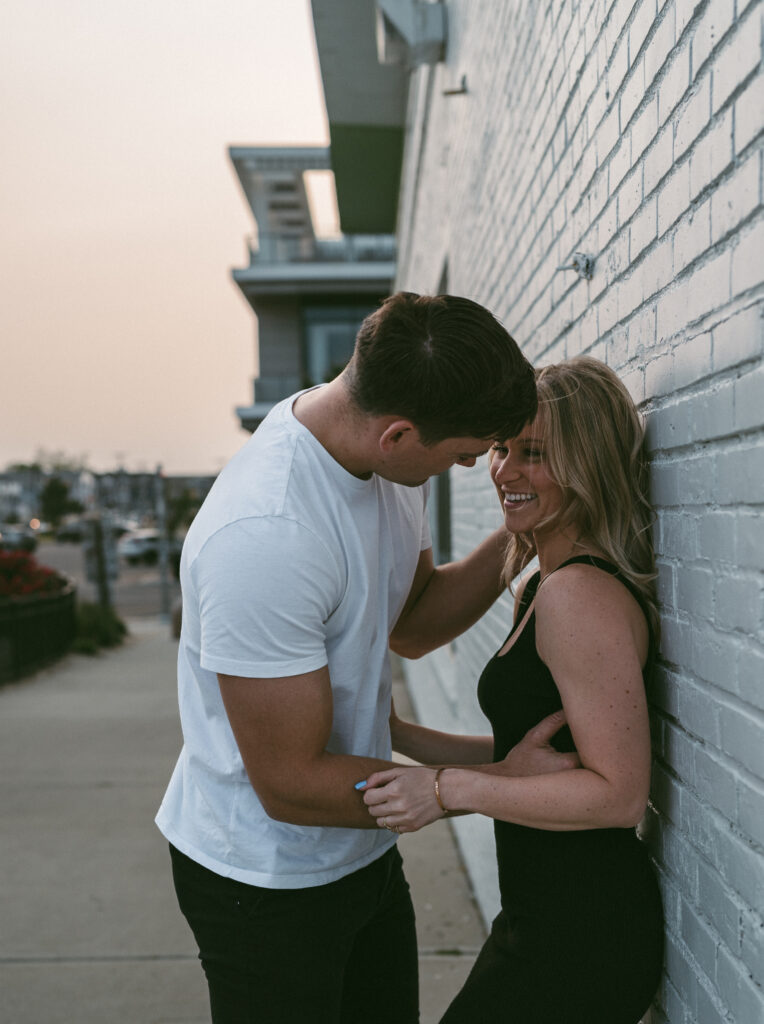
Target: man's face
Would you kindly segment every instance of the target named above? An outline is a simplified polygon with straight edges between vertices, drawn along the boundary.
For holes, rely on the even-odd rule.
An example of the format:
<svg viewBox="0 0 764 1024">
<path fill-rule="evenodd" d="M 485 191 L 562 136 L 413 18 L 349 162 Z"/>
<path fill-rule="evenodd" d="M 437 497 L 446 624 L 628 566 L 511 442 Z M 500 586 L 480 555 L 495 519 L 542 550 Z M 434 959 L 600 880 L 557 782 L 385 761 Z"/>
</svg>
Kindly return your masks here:
<svg viewBox="0 0 764 1024">
<path fill-rule="evenodd" d="M 443 472 L 454 465 L 469 467 L 474 466 L 477 459 L 488 452 L 494 440 L 469 437 L 448 438 L 433 445 L 424 445 L 419 438 L 418 433 L 414 430 L 386 457 L 383 466 L 377 468 L 377 473 L 384 478 L 408 486 L 420 486 L 431 477 Z"/>
</svg>

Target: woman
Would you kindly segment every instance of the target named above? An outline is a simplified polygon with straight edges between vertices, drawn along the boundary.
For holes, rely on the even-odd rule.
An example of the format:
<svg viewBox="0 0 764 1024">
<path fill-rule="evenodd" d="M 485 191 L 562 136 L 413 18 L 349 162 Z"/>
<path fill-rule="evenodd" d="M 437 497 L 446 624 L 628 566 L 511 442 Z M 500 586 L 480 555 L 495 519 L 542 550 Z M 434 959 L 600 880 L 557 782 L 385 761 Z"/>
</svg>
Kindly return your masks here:
<svg viewBox="0 0 764 1024">
<path fill-rule="evenodd" d="M 642 425 L 629 394 L 612 371 L 596 359 L 581 357 L 538 371 L 539 415 L 519 436 L 493 446 L 490 469 L 511 538 L 504 576 L 513 581 L 536 554 L 539 568 L 519 584 L 512 632 L 480 676 L 477 697 L 493 728 L 493 767 L 478 765 L 486 743 L 479 738 L 452 737 L 392 718 L 394 749 L 421 762 L 462 767 L 400 767 L 375 774 L 367 781 L 363 798 L 380 825 L 401 832 L 414 831 L 448 813 L 480 813 L 494 818 L 502 909 L 466 983 L 443 1018 L 442 1024 L 475 1024 L 505 1021 L 520 1024 L 637 1024 L 657 989 L 662 961 L 662 917 L 659 892 L 645 850 L 634 831 L 646 808 L 650 776 L 650 740 L 644 681 L 655 655 L 658 628 Z M 568 724 L 553 741 L 558 749 L 577 752 L 580 765 L 551 774 L 509 778 L 499 763 L 530 727 L 561 707 Z"/>
</svg>

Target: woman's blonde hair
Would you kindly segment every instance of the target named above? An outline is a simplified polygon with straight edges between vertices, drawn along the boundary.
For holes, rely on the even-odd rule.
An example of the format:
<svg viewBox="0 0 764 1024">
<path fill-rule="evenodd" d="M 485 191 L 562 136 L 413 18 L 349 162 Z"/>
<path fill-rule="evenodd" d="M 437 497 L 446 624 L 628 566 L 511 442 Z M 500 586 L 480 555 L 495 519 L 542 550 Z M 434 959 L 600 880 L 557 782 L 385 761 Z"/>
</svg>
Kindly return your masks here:
<svg viewBox="0 0 764 1024">
<path fill-rule="evenodd" d="M 536 378 L 547 470 L 562 490 L 562 506 L 535 528 L 543 530 L 576 528 L 578 544 L 595 546 L 633 584 L 642 599 L 654 637 L 658 636 L 659 617 L 654 585 L 655 569 L 651 530 L 654 514 L 648 499 L 649 479 L 642 420 L 625 386 L 608 366 L 593 357 L 582 356 L 536 370 Z M 505 567 L 505 580 L 512 581 L 536 553 L 533 534 L 514 534 L 510 540 Z"/>
</svg>

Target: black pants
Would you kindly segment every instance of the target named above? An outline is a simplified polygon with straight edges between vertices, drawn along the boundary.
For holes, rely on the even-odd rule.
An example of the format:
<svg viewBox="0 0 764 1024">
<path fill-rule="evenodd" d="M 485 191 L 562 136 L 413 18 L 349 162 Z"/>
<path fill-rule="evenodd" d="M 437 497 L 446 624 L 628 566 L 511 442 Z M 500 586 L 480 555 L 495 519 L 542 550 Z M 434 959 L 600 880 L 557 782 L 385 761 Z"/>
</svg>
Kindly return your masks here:
<svg viewBox="0 0 764 1024">
<path fill-rule="evenodd" d="M 213 1024 L 415 1024 L 418 1020 L 418 968 L 413 906 L 396 847 L 371 864 L 335 882 L 305 889 L 271 889 L 256 887 L 222 877 L 191 860 L 171 845 L 173 876 L 180 907 L 195 936 L 209 988 Z"/>
</svg>

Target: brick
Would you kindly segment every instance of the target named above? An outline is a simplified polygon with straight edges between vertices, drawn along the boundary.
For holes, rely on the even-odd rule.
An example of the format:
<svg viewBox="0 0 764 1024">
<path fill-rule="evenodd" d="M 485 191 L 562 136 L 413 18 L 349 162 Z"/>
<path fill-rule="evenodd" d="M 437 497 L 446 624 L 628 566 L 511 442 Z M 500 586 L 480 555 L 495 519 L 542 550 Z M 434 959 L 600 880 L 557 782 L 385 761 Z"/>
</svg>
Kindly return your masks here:
<svg viewBox="0 0 764 1024">
<path fill-rule="evenodd" d="M 684 328 L 687 322 L 687 311 L 689 302 L 690 278 L 686 277 L 665 292 L 658 298 L 656 316 L 657 324 L 656 328 L 658 340 L 664 342 L 671 338 Z M 669 388 L 661 393 L 666 393 Z"/>
<path fill-rule="evenodd" d="M 625 78 L 629 68 L 628 49 L 628 36 L 626 33 L 620 41 L 616 48 L 612 53 L 607 73 L 607 90 L 610 95 L 610 99 L 614 98 L 621 86 Z"/>
<path fill-rule="evenodd" d="M 732 137 L 732 110 L 727 110 L 708 133 L 695 144 L 690 157 L 690 197 L 692 201 L 730 166 L 733 158 Z"/>
<path fill-rule="evenodd" d="M 715 862 L 731 891 L 752 907 L 764 907 L 764 873 L 761 869 L 761 855 L 751 848 L 751 844 L 726 829 L 717 835 Z M 738 1018 L 741 1022 L 749 1019 L 742 1015 Z M 738 1007 L 737 1003 L 733 1002 L 729 1004 Z"/>
<path fill-rule="evenodd" d="M 675 271 L 679 273 L 708 249 L 711 241 L 711 199 L 709 198 L 699 207 L 680 220 L 677 226 L 674 238 L 674 261 Z"/>
<path fill-rule="evenodd" d="M 753 447 L 747 446 L 719 454 L 717 469 L 717 500 L 720 504 L 729 505 L 736 503 L 752 504 L 764 502 L 764 447 Z"/>
<path fill-rule="evenodd" d="M 644 107 L 634 120 L 631 130 L 632 162 L 636 163 L 658 133 L 658 105 L 657 98 L 653 98 Z"/>
<path fill-rule="evenodd" d="M 760 366 L 756 369 L 742 375 L 735 382 L 735 401 L 734 405 L 735 427 L 738 431 L 756 430 L 761 428 L 764 414 L 764 366 Z"/>
<path fill-rule="evenodd" d="M 750 643 L 740 651 L 738 662 L 738 690 L 741 697 L 750 705 L 764 711 L 764 686 L 762 682 L 764 678 L 764 652 Z"/>
<path fill-rule="evenodd" d="M 715 311 L 726 303 L 730 299 L 731 255 L 729 250 L 723 250 L 719 255 L 705 262 L 691 271 L 688 280 L 686 322 L 692 323 Z"/>
<path fill-rule="evenodd" d="M 682 723 L 683 727 L 700 739 L 718 748 L 720 741 L 719 710 L 717 699 L 709 695 L 694 685 L 685 684 L 681 688 L 678 695 L 679 719 Z"/>
<path fill-rule="evenodd" d="M 646 155 L 643 162 L 643 184 L 645 196 L 649 196 L 673 166 L 673 136 L 670 130 L 664 130 Z"/>
<path fill-rule="evenodd" d="M 651 799 L 654 805 L 661 813 L 662 817 L 678 825 L 680 816 L 680 796 L 681 788 L 680 783 L 660 766 L 657 762 L 653 767 L 651 793 Z"/>
<path fill-rule="evenodd" d="M 673 355 L 668 352 L 649 361 L 645 368 L 645 388 L 648 395 L 656 397 L 670 393 L 673 389 Z"/>
<path fill-rule="evenodd" d="M 697 748 L 697 742 L 686 734 L 682 729 L 675 726 L 669 722 L 665 722 L 663 730 L 663 743 L 658 752 L 663 759 L 671 768 L 674 773 L 685 783 L 694 783 L 695 773 L 694 755 Z"/>
<path fill-rule="evenodd" d="M 753 634 L 759 628 L 761 597 L 761 586 L 759 581 L 751 577 L 744 578 L 727 576 L 717 579 L 715 598 L 715 620 L 718 627 L 729 629 L 734 629 Z"/>
<path fill-rule="evenodd" d="M 764 349 L 764 306 L 760 304 L 749 306 L 724 320 L 713 329 L 713 368 L 717 372 L 734 367 L 761 356 Z M 754 246 L 750 246 L 748 252 L 749 256 Z M 735 262 L 733 257 L 733 276 L 735 269 Z"/>
<path fill-rule="evenodd" d="M 735 101 L 734 106 L 734 146 L 736 155 L 741 154 L 746 148 L 764 129 L 761 112 L 764 108 L 764 76 L 758 74 Z"/>
<path fill-rule="evenodd" d="M 694 17 L 697 10 L 703 6 L 702 0 L 675 0 L 676 34 L 677 41 L 679 41 L 684 33 L 688 25 Z"/>
<path fill-rule="evenodd" d="M 749 837 L 764 848 L 764 787 L 760 786 L 755 783 L 749 783 L 738 777 L 737 783 L 739 810 L 739 824 Z M 764 967 L 764 959 L 762 959 L 762 967 Z"/>
<path fill-rule="evenodd" d="M 711 218 L 712 240 L 715 244 L 738 227 L 760 204 L 760 177 L 759 154 L 753 154 L 740 167 L 736 168 L 729 179 L 719 184 L 711 197 Z"/>
<path fill-rule="evenodd" d="M 742 511 L 737 515 L 735 524 L 738 564 L 749 569 L 755 569 L 764 570 L 764 519 L 759 512 L 748 512 Z"/>
<path fill-rule="evenodd" d="M 674 155 L 676 161 L 682 156 L 708 124 L 710 119 L 710 76 L 706 75 L 696 86 L 688 99 L 678 113 L 675 123 Z"/>
<path fill-rule="evenodd" d="M 731 707 L 723 706 L 720 710 L 720 719 L 722 746 L 725 752 L 759 779 L 764 781 L 764 723 L 761 716 L 757 717 Z"/>
<path fill-rule="evenodd" d="M 732 24 L 735 16 L 734 5 L 734 0 L 714 0 L 705 10 L 697 26 L 692 39 L 692 70 L 693 78 L 697 76 L 713 50 L 718 46 L 721 40 Z"/>
<path fill-rule="evenodd" d="M 597 154 L 598 166 L 604 166 L 610 153 L 618 143 L 621 136 L 618 109 L 614 106 L 605 116 L 597 127 L 595 135 Z"/>
<path fill-rule="evenodd" d="M 688 339 L 674 349 L 674 379 L 675 387 L 679 390 L 689 385 L 697 383 L 712 373 L 712 332 L 705 332 Z"/>
<path fill-rule="evenodd" d="M 696 991 L 696 1004 L 695 1015 L 697 1020 L 701 1020 L 706 1024 L 728 1024 L 728 1018 L 726 1012 L 720 1005 L 718 999 L 713 990 L 713 983 L 702 980 Z"/>
<path fill-rule="evenodd" d="M 640 354 L 646 349 L 653 348 L 656 342 L 655 327 L 655 308 L 651 305 L 642 308 L 630 321 L 628 325 L 628 335 L 629 355 L 630 359 Z M 635 281 L 644 295 L 644 262 L 640 267 Z"/>
<path fill-rule="evenodd" d="M 734 430 L 734 382 L 728 381 L 720 384 L 714 383 L 710 389 L 694 397 L 690 402 L 690 427 L 692 438 L 695 442 L 705 442 L 731 434 Z"/>
<path fill-rule="evenodd" d="M 700 554 L 714 563 L 723 562 L 731 564 L 737 564 L 737 528 L 738 524 L 736 514 L 731 511 L 720 511 L 707 509 L 703 512 L 699 526 L 699 540 Z"/>
<path fill-rule="evenodd" d="M 645 51 L 645 86 L 648 90 L 672 53 L 675 41 L 675 21 L 673 7 L 669 6 L 661 20 L 652 38 L 649 42 Z"/>
<path fill-rule="evenodd" d="M 701 679 L 713 684 L 731 694 L 737 694 L 736 659 L 740 642 L 732 635 L 712 630 L 701 623 L 702 628 L 694 632 L 691 666 L 695 674 Z"/>
<path fill-rule="evenodd" d="M 633 19 L 629 28 L 629 51 L 630 59 L 633 64 L 642 47 L 644 42 L 654 23 L 656 14 L 656 5 L 655 0 L 642 0 Z"/>
<path fill-rule="evenodd" d="M 764 987 L 764 924 L 759 916 L 744 911 L 741 915 L 741 957 L 751 974 L 753 981 L 760 987 Z M 764 807 L 760 813 L 759 822 L 764 821 Z"/>
<path fill-rule="evenodd" d="M 764 218 L 759 218 L 754 224 L 748 225 L 738 241 L 733 254 L 732 276 L 733 294 L 738 295 L 761 284 L 761 260 L 764 249 Z"/>
<path fill-rule="evenodd" d="M 693 1024 L 697 1020 L 695 1016 L 697 980 L 693 968 L 689 962 L 688 952 L 682 942 L 669 935 L 666 942 L 665 951 L 665 969 L 669 979 L 675 987 L 680 997 L 686 1015 L 679 1019 L 681 1023 Z"/>
<path fill-rule="evenodd" d="M 686 400 L 674 402 L 663 408 L 652 413 L 647 423 L 647 443 L 651 452 L 669 450 L 689 443 L 691 437 L 689 423 L 689 404 Z M 668 544 L 671 528 L 668 520 L 664 520 L 664 543 Z M 680 555 L 675 542 L 670 548 L 663 549 L 684 558 L 687 548 Z M 674 540 L 678 542 L 682 539 L 678 537 Z"/>
<path fill-rule="evenodd" d="M 665 563 L 659 563 L 655 566 L 657 571 L 656 588 L 657 598 L 661 607 L 666 607 L 673 606 L 675 602 L 674 567 Z"/>
<path fill-rule="evenodd" d="M 764 993 L 749 979 L 747 970 L 734 960 L 722 946 L 718 951 L 717 972 L 718 986 L 720 997 L 726 1006 L 734 1007 L 737 1021 L 761 1021 L 764 1017 Z"/>
<path fill-rule="evenodd" d="M 714 972 L 716 953 L 716 937 L 706 924 L 684 900 L 680 901 L 681 931 L 682 938 L 693 954 L 693 958 L 707 977 L 712 976 Z"/>
<path fill-rule="evenodd" d="M 699 905 L 703 907 L 704 913 L 712 923 L 721 938 L 731 950 L 737 952 L 739 942 L 740 920 L 740 911 L 727 886 L 714 866 L 701 862 L 698 867 L 698 889 Z"/>
<path fill-rule="evenodd" d="M 690 201 L 690 183 L 689 162 L 685 161 L 674 169 L 658 192 L 658 229 L 659 237 L 663 235 L 689 207 Z"/>
<path fill-rule="evenodd" d="M 677 666 L 690 665 L 692 634 L 689 624 L 673 618 L 664 618 L 662 622 L 661 643 L 661 651 L 664 661 Z M 678 707 L 681 702 L 678 686 L 675 696 Z"/>
<path fill-rule="evenodd" d="M 675 52 L 659 86 L 658 97 L 659 121 L 662 126 L 667 122 L 678 105 L 685 97 L 690 84 L 690 48 L 687 44 L 679 52 Z"/>
<path fill-rule="evenodd" d="M 628 172 L 631 167 L 631 151 L 630 136 L 621 139 L 620 143 L 612 153 L 608 165 L 608 188 L 611 195 L 617 190 L 618 186 Z"/>
<path fill-rule="evenodd" d="M 642 101 L 645 93 L 644 86 L 644 69 L 643 62 L 641 61 L 632 67 L 627 78 L 619 101 L 620 123 L 623 131 L 625 130 Z"/>
<path fill-rule="evenodd" d="M 668 234 L 646 252 L 638 271 L 642 282 L 643 292 L 646 299 L 664 290 L 674 278 L 673 265 L 673 239 Z M 658 341 L 657 331 L 656 327 L 655 337 Z"/>
<path fill-rule="evenodd" d="M 642 201 L 642 178 L 641 167 L 638 166 L 631 171 L 622 183 L 618 191 L 618 221 L 621 226 L 628 222 L 639 207 Z"/>
<path fill-rule="evenodd" d="M 634 263 L 644 250 L 657 236 L 657 199 L 653 197 L 643 203 L 639 211 L 632 221 L 629 230 L 630 241 L 629 246 L 629 252 L 630 262 Z"/>
<path fill-rule="evenodd" d="M 695 621 L 699 618 L 710 620 L 713 614 L 713 595 L 714 575 L 709 569 L 698 567 L 690 567 L 680 566 L 677 572 L 677 601 L 679 610 L 689 613 Z"/>
<path fill-rule="evenodd" d="M 712 110 L 715 114 L 726 102 L 735 90 L 741 86 L 747 77 L 757 69 L 761 60 L 761 44 L 758 26 L 747 21 L 739 26 L 730 40 L 726 43 L 723 50 L 714 60 L 712 72 Z"/>
</svg>

